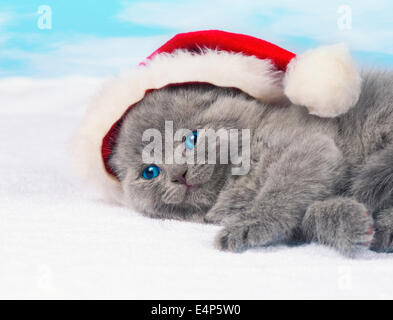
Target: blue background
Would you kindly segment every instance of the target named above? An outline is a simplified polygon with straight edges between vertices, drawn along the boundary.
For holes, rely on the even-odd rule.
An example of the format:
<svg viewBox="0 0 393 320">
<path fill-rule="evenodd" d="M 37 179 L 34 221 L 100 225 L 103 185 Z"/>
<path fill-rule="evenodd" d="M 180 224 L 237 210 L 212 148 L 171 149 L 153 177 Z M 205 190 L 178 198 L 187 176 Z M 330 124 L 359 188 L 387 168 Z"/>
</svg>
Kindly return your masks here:
<svg viewBox="0 0 393 320">
<path fill-rule="evenodd" d="M 169 38 L 179 32 L 216 28 L 236 32 L 245 33 L 265 39 L 297 53 L 319 45 L 340 42 L 347 43 L 359 64 L 364 66 L 389 67 L 393 66 L 393 1 L 319 1 L 260 1 L 210 0 L 188 1 L 151 0 L 147 1 L 105 1 L 79 0 L 17 1 L 3 0 L 0 5 L 0 76 L 58 77 L 65 75 L 103 76 L 120 72 L 126 67 L 134 65 Z M 37 24 L 40 16 L 37 9 L 42 5 L 50 6 L 52 13 L 52 29 L 40 29 Z M 350 10 L 352 22 L 350 28 L 341 29 L 338 24 L 343 14 L 339 8 L 345 4 Z"/>
</svg>

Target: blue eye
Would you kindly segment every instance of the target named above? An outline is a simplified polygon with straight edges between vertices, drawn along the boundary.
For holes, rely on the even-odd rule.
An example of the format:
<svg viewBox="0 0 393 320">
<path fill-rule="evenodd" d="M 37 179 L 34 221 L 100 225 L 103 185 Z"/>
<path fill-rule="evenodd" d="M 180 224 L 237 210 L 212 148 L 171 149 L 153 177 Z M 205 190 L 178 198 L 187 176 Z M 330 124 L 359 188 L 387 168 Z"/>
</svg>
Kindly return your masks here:
<svg viewBox="0 0 393 320">
<path fill-rule="evenodd" d="M 197 135 L 198 135 L 197 131 L 194 131 L 186 137 L 185 141 L 185 145 L 187 149 L 192 150 L 194 147 L 197 141 Z"/>
<path fill-rule="evenodd" d="M 155 165 L 150 165 L 143 170 L 142 175 L 144 179 L 149 180 L 156 178 L 160 173 L 161 169 L 157 166 Z"/>
</svg>

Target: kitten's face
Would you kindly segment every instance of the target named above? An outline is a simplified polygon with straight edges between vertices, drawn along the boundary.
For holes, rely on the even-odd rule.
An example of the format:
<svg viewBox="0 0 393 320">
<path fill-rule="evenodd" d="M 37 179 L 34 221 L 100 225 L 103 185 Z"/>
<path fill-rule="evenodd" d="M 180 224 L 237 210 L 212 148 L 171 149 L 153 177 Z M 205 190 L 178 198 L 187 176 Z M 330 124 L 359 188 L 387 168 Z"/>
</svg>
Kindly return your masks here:
<svg viewBox="0 0 393 320">
<path fill-rule="evenodd" d="M 235 95 L 234 92 L 209 86 L 184 86 L 160 89 L 150 93 L 132 109 L 123 121 L 117 143 L 110 164 L 120 180 L 126 195 L 129 205 L 148 216 L 159 218 L 198 219 L 211 208 L 227 179 L 230 169 L 228 164 L 185 164 L 167 163 L 164 156 L 166 152 L 171 152 L 165 145 L 165 121 L 173 121 L 173 132 L 184 132 L 184 137 L 174 144 L 174 151 L 178 146 L 185 151 L 181 154 L 186 158 L 190 156 L 190 141 L 197 139 L 193 152 L 198 150 L 198 137 L 194 135 L 196 130 L 210 128 L 215 130 L 236 127 L 233 119 L 224 117 L 220 111 L 221 106 L 232 99 L 227 96 Z M 162 143 L 163 163 L 145 163 L 142 158 L 142 151 L 152 140 L 142 141 L 142 135 L 149 129 L 157 129 L 163 138 Z"/>
</svg>

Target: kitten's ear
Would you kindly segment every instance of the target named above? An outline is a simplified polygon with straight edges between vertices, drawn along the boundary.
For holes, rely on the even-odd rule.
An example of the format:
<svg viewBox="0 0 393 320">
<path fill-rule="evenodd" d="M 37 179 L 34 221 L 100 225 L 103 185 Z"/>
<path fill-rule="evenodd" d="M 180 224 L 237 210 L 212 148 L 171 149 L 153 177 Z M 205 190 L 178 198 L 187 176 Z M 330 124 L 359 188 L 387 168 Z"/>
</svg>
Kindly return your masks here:
<svg viewBox="0 0 393 320">
<path fill-rule="evenodd" d="M 345 45 L 339 44 L 338 45 L 324 46 L 311 50 L 297 56 L 288 64 L 286 73 L 284 79 L 284 92 L 291 102 L 295 104 L 306 106 L 310 113 L 322 117 L 335 117 L 348 111 L 358 100 L 361 88 L 361 78 L 358 70 Z"/>
</svg>

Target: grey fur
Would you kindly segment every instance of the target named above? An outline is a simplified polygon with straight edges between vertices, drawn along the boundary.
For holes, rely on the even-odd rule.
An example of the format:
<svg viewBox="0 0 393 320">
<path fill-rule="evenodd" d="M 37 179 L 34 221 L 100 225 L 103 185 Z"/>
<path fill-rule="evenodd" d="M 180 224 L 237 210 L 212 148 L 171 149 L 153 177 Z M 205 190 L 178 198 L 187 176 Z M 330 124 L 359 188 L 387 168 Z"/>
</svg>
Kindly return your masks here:
<svg viewBox="0 0 393 320">
<path fill-rule="evenodd" d="M 383 252 L 393 252 L 393 208 L 388 208 L 390 209 L 383 210 L 377 213 L 375 219 L 375 236 L 372 242 L 371 247 L 373 250 Z"/>
<path fill-rule="evenodd" d="M 115 170 L 127 196 L 130 206 L 151 217 L 201 221 L 223 225 L 223 229 L 216 238 L 216 246 L 220 249 L 238 252 L 251 247 L 298 240 L 303 241 L 316 241 L 336 248 L 344 254 L 351 255 L 361 247 L 369 247 L 373 232 L 370 226 L 375 222 L 375 236 L 371 246 L 375 251 L 391 251 L 393 247 L 393 77 L 392 73 L 370 72 L 364 74 L 362 93 L 358 103 L 348 113 L 336 118 L 323 119 L 308 114 L 305 108 L 285 102 L 272 106 L 263 104 L 235 89 L 220 88 L 209 85 L 188 85 L 161 89 L 150 93 L 128 114 L 123 123 L 110 165 Z M 159 177 L 148 181 L 141 178 L 141 172 L 146 165 L 141 162 L 141 152 L 146 143 L 142 142 L 142 134 L 146 129 L 155 128 L 163 133 L 165 120 L 173 120 L 175 129 L 227 128 L 251 129 L 251 171 L 245 176 L 231 176 L 231 164 L 161 165 L 162 171 Z M 177 182 L 175 177 L 182 173 L 190 183 L 200 185 L 197 190 L 186 191 L 185 186 Z"/>
<path fill-rule="evenodd" d="M 315 241 L 338 249 L 345 254 L 355 254 L 357 249 L 370 244 L 373 237 L 373 220 L 364 205 L 351 198 L 339 197 L 333 197 L 323 201 L 318 201 L 309 206 L 303 219 L 301 228 L 306 240 L 311 241 Z"/>
</svg>

